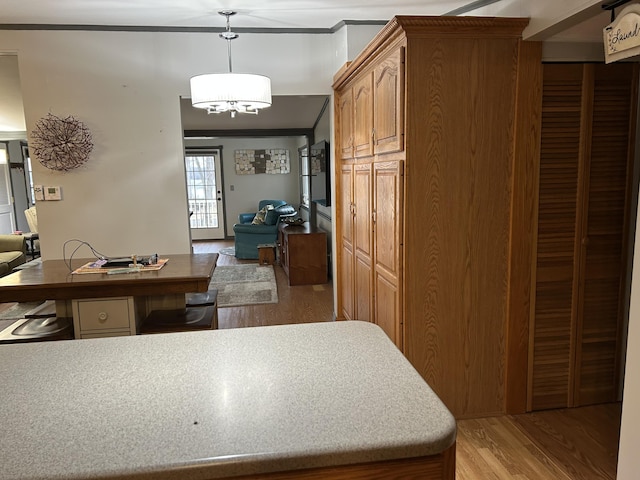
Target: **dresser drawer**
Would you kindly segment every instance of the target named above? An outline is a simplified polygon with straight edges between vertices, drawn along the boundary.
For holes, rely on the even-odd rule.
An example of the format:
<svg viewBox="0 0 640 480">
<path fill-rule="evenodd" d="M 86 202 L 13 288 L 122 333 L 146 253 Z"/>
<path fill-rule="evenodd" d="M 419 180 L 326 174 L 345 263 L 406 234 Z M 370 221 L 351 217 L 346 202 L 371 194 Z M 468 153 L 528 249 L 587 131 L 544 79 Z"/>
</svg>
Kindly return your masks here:
<svg viewBox="0 0 640 480">
<path fill-rule="evenodd" d="M 86 333 L 104 330 L 123 329 L 129 330 L 133 324 L 135 327 L 135 311 L 133 297 L 122 297 L 121 298 L 73 300 L 73 311 L 74 319 L 79 325 L 81 333 Z"/>
</svg>

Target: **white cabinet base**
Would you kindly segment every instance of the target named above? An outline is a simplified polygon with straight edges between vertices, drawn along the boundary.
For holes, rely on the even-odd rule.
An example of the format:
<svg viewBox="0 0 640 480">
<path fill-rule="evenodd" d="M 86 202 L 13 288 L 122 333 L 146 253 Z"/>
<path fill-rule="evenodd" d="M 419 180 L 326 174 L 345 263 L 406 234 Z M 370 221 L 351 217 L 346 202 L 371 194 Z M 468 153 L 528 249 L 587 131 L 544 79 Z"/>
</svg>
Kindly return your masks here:
<svg viewBox="0 0 640 480">
<path fill-rule="evenodd" d="M 114 297 L 112 298 L 100 298 L 72 300 L 72 307 L 75 339 L 131 335 L 137 335 L 137 318 L 134 297 Z"/>
</svg>

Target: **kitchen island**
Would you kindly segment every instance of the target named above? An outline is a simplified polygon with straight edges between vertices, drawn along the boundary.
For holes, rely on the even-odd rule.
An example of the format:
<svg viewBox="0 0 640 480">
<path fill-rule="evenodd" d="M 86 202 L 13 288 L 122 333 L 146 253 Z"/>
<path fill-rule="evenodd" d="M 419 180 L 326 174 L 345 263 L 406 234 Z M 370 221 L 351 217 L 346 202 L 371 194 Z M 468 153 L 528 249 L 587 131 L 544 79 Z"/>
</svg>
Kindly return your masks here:
<svg viewBox="0 0 640 480">
<path fill-rule="evenodd" d="M 152 479 L 156 480 L 234 478 L 299 479 L 393 478 L 454 479 L 456 420 L 379 327 L 363 322 L 319 323 L 7 345 L 0 346 L 0 445 L 3 479 Z"/>
</svg>

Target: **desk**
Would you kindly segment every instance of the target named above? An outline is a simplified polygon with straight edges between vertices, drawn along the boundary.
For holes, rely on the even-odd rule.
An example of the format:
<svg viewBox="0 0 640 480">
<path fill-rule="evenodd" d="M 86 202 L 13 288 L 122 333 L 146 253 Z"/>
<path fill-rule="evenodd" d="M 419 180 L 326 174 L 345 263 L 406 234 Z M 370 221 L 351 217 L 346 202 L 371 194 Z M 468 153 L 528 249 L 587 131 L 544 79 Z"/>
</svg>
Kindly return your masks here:
<svg viewBox="0 0 640 480">
<path fill-rule="evenodd" d="M 59 317 L 74 317 L 74 328 L 80 330 L 79 315 L 84 311 L 89 315 L 96 315 L 98 324 L 102 324 L 108 332 L 102 332 L 108 336 L 113 333 L 122 334 L 135 334 L 138 319 L 143 318 L 153 309 L 185 308 L 184 294 L 192 292 L 206 292 L 219 254 L 178 254 L 164 256 L 170 259 L 161 270 L 112 275 L 102 274 L 88 274 L 72 275 L 63 260 L 45 260 L 41 264 L 15 272 L 0 279 L 0 303 L 56 300 L 56 312 Z M 127 324 L 107 325 L 108 318 L 102 319 L 104 313 L 110 314 L 101 306 L 112 308 L 119 321 L 126 312 Z M 73 259 L 73 267 L 77 268 L 93 259 Z M 77 330 L 75 338 L 81 338 Z"/>
<path fill-rule="evenodd" d="M 235 477 L 269 479 L 404 478 L 453 479 L 455 471 L 455 419 L 378 325 L 351 321 L 260 327 L 1 346 L 0 351 L 2 479 L 7 480 L 82 479 L 197 480 Z M 288 474 L 269 473 L 299 470 Z"/>
</svg>

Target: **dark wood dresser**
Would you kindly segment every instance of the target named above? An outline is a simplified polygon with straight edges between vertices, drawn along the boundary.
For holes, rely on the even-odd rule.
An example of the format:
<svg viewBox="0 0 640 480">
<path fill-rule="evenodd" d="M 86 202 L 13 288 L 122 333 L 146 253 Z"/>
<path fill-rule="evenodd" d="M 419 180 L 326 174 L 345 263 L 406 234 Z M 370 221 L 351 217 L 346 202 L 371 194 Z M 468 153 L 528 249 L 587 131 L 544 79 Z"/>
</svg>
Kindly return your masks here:
<svg viewBox="0 0 640 480">
<path fill-rule="evenodd" d="M 294 225 L 283 223 L 279 224 L 279 244 L 280 262 L 289 279 L 289 285 L 325 284 L 328 280 L 327 253 L 327 236 L 325 232 L 312 226 L 307 222 L 300 225 Z"/>
</svg>

